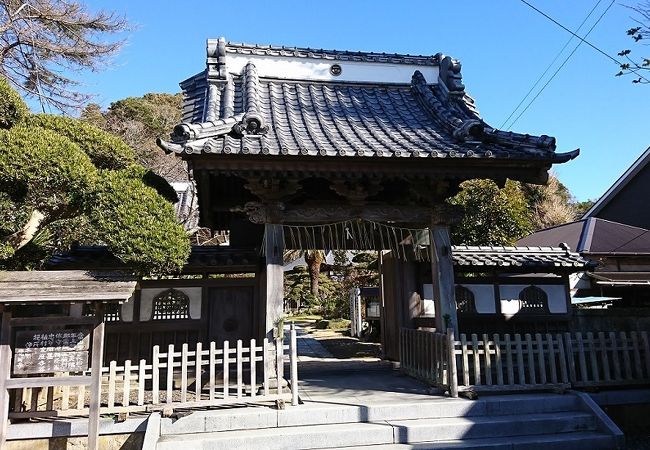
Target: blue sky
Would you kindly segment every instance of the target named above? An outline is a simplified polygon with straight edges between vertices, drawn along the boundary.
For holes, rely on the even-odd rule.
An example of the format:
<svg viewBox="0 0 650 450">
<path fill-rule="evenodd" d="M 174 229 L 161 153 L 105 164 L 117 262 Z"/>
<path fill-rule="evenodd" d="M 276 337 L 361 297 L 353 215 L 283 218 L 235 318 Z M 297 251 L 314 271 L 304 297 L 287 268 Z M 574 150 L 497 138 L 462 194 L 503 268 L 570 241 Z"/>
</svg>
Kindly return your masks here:
<svg viewBox="0 0 650 450">
<path fill-rule="evenodd" d="M 87 2 L 92 10 L 105 9 L 124 13 L 136 28 L 126 36 L 128 43 L 106 71 L 84 75 L 85 89 L 98 94 L 96 101 L 106 107 L 114 100 L 151 92 L 179 92 L 178 82 L 203 69 L 205 62 L 205 39 L 223 36 L 232 41 L 264 44 L 433 55 L 439 52 L 458 58 L 463 64 L 462 74 L 467 91 L 474 97 L 484 121 L 499 128 L 571 36 L 518 0 L 424 1 L 266 1 L 172 1 L 94 0 Z M 650 85 L 632 85 L 628 79 L 616 78 L 617 66 L 598 52 L 583 44 L 512 129 L 521 132 L 556 136 L 559 152 L 582 148 L 577 160 L 555 167 L 554 171 L 580 201 L 599 197 L 650 144 L 649 115 Z M 612 56 L 626 47 L 649 56 L 650 48 L 636 48 L 624 32 L 633 25 L 630 10 L 615 2 L 590 34 L 588 40 Z M 529 1 L 572 30 L 577 29 L 598 0 Z M 602 0 L 579 34 L 583 35 L 607 8 L 612 0 Z M 575 38 L 550 72 L 554 70 L 578 42 Z"/>
</svg>

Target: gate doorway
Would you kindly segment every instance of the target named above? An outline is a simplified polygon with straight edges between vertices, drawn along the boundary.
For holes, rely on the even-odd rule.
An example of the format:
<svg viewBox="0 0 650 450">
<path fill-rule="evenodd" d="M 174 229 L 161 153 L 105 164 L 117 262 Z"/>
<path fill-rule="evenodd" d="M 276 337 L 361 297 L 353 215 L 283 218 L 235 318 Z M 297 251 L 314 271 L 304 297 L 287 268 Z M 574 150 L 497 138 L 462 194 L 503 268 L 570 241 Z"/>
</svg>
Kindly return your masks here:
<svg viewBox="0 0 650 450">
<path fill-rule="evenodd" d="M 253 333 L 253 323 L 254 317 L 253 312 L 254 286 L 237 286 L 235 287 L 213 287 L 209 289 L 208 294 L 209 304 L 208 302 L 209 338 L 210 341 L 219 342 L 228 341 L 235 342 L 239 339 L 246 341 L 254 338 Z"/>
</svg>

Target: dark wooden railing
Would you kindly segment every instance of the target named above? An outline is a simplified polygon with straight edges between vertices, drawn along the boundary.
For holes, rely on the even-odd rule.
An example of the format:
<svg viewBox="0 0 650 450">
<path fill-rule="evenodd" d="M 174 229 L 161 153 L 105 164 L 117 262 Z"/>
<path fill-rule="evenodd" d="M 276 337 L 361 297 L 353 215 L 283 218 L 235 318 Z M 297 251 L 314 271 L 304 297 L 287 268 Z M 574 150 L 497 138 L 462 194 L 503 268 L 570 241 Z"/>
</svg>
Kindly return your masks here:
<svg viewBox="0 0 650 450">
<path fill-rule="evenodd" d="M 650 345 L 647 332 L 592 333 L 524 334 L 460 335 L 460 340 L 455 340 L 451 330 L 446 334 L 420 330 L 400 329 L 400 357 L 401 369 L 408 374 L 424 380 L 435 386 L 448 391 L 454 396 L 459 392 L 488 390 L 503 391 L 561 388 L 577 388 L 650 384 Z"/>
</svg>

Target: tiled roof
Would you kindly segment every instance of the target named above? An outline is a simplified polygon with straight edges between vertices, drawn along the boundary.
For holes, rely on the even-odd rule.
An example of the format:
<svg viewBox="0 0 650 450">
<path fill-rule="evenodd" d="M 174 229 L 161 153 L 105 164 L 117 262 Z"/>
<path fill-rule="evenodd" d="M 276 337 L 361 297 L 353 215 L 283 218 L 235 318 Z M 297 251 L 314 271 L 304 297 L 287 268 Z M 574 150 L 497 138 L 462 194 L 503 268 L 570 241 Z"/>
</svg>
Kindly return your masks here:
<svg viewBox="0 0 650 450">
<path fill-rule="evenodd" d="M 526 270 L 542 270 L 546 271 L 561 270 L 578 271 L 593 268 L 595 263 L 579 255 L 564 248 L 552 247 L 514 247 L 492 246 L 452 246 L 452 256 L 454 265 L 463 268 L 496 268 Z"/>
<path fill-rule="evenodd" d="M 170 142 L 159 140 L 159 145 L 168 152 L 191 154 L 228 154 L 369 157 L 392 157 L 537 160 L 549 163 L 564 162 L 577 156 L 578 151 L 561 154 L 555 154 L 555 139 L 548 136 L 534 136 L 497 130 L 489 126 L 480 118 L 472 100 L 465 92 L 461 80 L 459 62 L 440 55 L 430 57 L 373 53 L 364 53 L 228 44 L 223 41 L 208 41 L 209 69 L 182 83 L 186 98 L 184 117 L 185 122 L 175 127 Z M 312 80 L 293 80 L 259 76 L 255 65 L 250 61 L 239 74 L 226 73 L 226 60 L 229 53 L 280 56 L 297 56 L 420 65 L 424 68 L 433 65 L 438 66 L 438 80 L 426 80 L 421 70 L 415 70 L 410 83 L 370 83 Z"/>
<path fill-rule="evenodd" d="M 184 270 L 190 272 L 199 270 L 233 272 L 255 271 L 259 261 L 259 253 L 254 249 L 242 249 L 225 246 L 193 246 Z M 75 246 L 67 252 L 56 254 L 48 260 L 47 267 L 53 269 L 96 269 L 109 270 L 126 268 L 125 264 L 111 253 L 106 246 Z"/>
<path fill-rule="evenodd" d="M 433 55 L 435 56 L 369 52 L 332 50 L 279 46 L 239 43 L 229 42 L 225 48 L 226 53 L 232 53 L 248 55 L 258 55 L 287 57 L 289 56 L 307 58 L 317 58 L 331 60 L 365 62 L 376 62 L 398 64 L 437 65 L 440 61 L 441 54 Z M 211 38 L 208 42 L 208 52 L 214 55 L 217 51 L 219 40 Z"/>
<path fill-rule="evenodd" d="M 128 300 L 132 295 L 136 287 L 136 282 L 135 278 L 126 274 L 115 272 L 92 272 L 85 270 L 62 270 L 60 271 L 0 271 L 0 304 L 16 303 L 21 304 L 33 304 L 80 302 L 123 302 Z"/>
</svg>

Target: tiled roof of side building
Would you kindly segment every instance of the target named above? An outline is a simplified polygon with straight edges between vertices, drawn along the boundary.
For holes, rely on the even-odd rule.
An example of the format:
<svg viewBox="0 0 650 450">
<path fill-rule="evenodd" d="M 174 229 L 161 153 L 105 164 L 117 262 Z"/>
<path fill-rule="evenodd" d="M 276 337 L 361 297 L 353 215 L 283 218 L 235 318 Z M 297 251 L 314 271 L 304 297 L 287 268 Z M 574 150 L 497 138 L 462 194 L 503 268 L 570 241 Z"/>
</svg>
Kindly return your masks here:
<svg viewBox="0 0 650 450">
<path fill-rule="evenodd" d="M 555 138 L 500 131 L 489 126 L 480 117 L 471 98 L 465 92 L 460 73 L 460 63 L 444 55 L 419 56 L 255 46 L 210 40 L 208 44 L 208 69 L 180 84 L 185 92 L 184 122 L 175 127 L 170 141 L 159 140 L 159 145 L 168 152 L 191 154 L 225 154 L 434 158 L 536 160 L 551 163 L 565 162 L 577 156 L 578 150 L 557 155 Z M 366 72 L 374 81 L 345 81 L 323 73 L 319 60 L 357 61 L 374 65 Z M 305 76 L 301 65 L 295 78 L 285 76 L 278 67 L 291 58 L 316 58 L 315 77 Z M 408 65 L 409 79 L 389 82 L 379 76 L 379 72 L 391 74 L 396 65 Z M 252 56 L 234 74 L 228 65 L 232 54 Z"/>
<path fill-rule="evenodd" d="M 493 268 L 525 270 L 527 271 L 534 270 L 552 271 L 556 270 L 574 272 L 585 270 L 595 267 L 595 263 L 564 247 L 513 247 L 491 246 L 452 246 L 452 256 L 454 265 L 458 267 L 475 268 Z"/>
<path fill-rule="evenodd" d="M 183 271 L 209 271 L 213 269 L 226 272 L 230 272 L 254 270 L 259 261 L 259 252 L 255 249 L 245 249 L 226 246 L 192 246 L 190 255 Z M 73 269 L 104 270 L 111 270 L 128 269 L 128 266 L 110 252 L 106 246 L 85 246 L 81 245 L 72 247 L 69 251 L 55 254 L 45 263 L 48 270 L 56 269 L 67 270 Z"/>
</svg>

